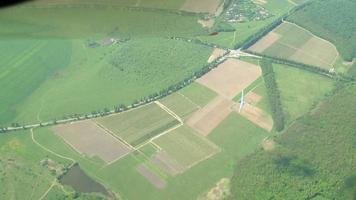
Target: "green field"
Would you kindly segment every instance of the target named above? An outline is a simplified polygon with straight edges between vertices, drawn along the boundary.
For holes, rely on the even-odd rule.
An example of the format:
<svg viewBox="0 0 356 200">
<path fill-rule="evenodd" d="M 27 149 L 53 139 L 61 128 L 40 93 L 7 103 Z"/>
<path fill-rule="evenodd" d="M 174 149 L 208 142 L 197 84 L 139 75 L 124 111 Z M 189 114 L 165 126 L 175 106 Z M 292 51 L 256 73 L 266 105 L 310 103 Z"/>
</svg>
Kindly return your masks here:
<svg viewBox="0 0 356 200">
<path fill-rule="evenodd" d="M 0 26 L 3 27 L 0 31 L 0 37 L 5 38 L 21 38 L 25 37 L 46 38 L 51 37 L 74 38 L 96 38 L 115 37 L 122 38 L 144 36 L 164 36 L 168 37 L 175 36 L 188 36 L 207 33 L 197 22 L 200 16 L 194 15 L 177 14 L 169 12 L 153 10 L 132 9 L 107 6 L 90 6 L 84 5 L 82 6 L 66 6 L 58 8 L 44 8 L 16 7 L 2 10 L 0 13 Z"/>
<path fill-rule="evenodd" d="M 355 34 L 356 24 L 354 23 L 356 19 L 355 12 L 356 2 L 352 0 L 341 0 L 337 1 L 331 0 L 317 0 L 311 2 L 306 6 L 289 16 L 288 19 L 304 27 L 309 30 L 313 33 L 332 42 L 334 44 L 335 44 L 343 59 L 349 61 L 356 57 L 356 36 Z"/>
<path fill-rule="evenodd" d="M 318 38 L 309 32 L 293 24 L 285 22 L 268 34 L 255 44 L 250 47 L 249 50 L 252 51 L 269 56 L 274 57 L 290 60 L 297 62 L 320 67 L 322 68 L 329 69 L 333 67 L 335 62 L 338 57 L 338 53 L 335 47 L 330 43 L 319 38 Z M 275 41 L 269 44 L 268 40 Z"/>
<path fill-rule="evenodd" d="M 52 172 L 47 165 L 41 165 L 41 161 L 48 159 L 52 160 L 54 162 L 53 169 L 61 169 L 71 163 L 66 160 L 62 159 L 50 154 L 34 144 L 28 131 L 22 131 L 14 133 L 10 135 L 1 135 L 0 138 L 0 194 L 0 199 L 39 199 L 56 179 L 56 172 Z"/>
<path fill-rule="evenodd" d="M 23 101 L 27 97 L 33 93 L 39 86 L 49 78 L 53 78 L 55 72 L 64 68 L 69 62 L 71 51 L 69 42 L 60 40 L 0 40 L 0 51 L 2 52 L 0 56 L 0 82 L 1 88 L 0 99 L 0 125 L 11 122 L 20 111 L 18 107 Z"/>
<path fill-rule="evenodd" d="M 136 167 L 143 162 L 142 155 L 138 154 L 131 154 L 110 165 L 107 165 L 98 159 L 89 158 L 83 157 L 70 147 L 60 138 L 48 129 L 39 129 L 35 131 L 36 140 L 51 150 L 64 156 L 70 157 L 79 162 L 82 169 L 90 176 L 115 192 L 125 199 L 178 199 L 195 199 L 200 195 L 204 193 L 218 181 L 222 178 L 231 176 L 236 162 L 259 148 L 262 139 L 269 135 L 266 131 L 256 126 L 234 112 L 224 121 L 207 138 L 217 145 L 222 151 L 210 158 L 199 163 L 190 168 L 178 176 L 165 178 L 168 183 L 167 187 L 162 190 L 157 189 L 136 171 Z M 147 147 L 145 153 L 153 155 L 154 151 L 153 147 Z M 176 134 L 177 138 L 187 138 L 185 133 L 178 132 L 185 135 L 184 137 Z M 194 141 L 205 141 L 196 138 L 196 135 Z M 131 184 L 126 184 L 129 179 Z M 146 191 L 145 193 L 137 192 L 138 191 Z M 202 142 L 203 146 L 208 143 Z M 182 162 L 190 162 L 189 160 Z M 210 149 L 210 144 L 207 149 Z"/>
<path fill-rule="evenodd" d="M 174 93 L 158 101 L 160 102 L 176 114 L 181 118 L 186 118 L 191 114 L 196 111 L 201 107 L 194 102 L 180 93 L 181 92 L 176 92 L 178 93 Z"/>
<path fill-rule="evenodd" d="M 100 6 L 105 6 L 126 7 L 140 7 L 147 8 L 170 9 L 178 9 L 182 6 L 185 1 L 183 0 L 167 0 L 163 1 L 157 0 L 147 0 L 143 1 L 137 0 L 119 0 L 121 1 L 113 0 L 59 0 L 54 1 L 49 0 L 39 0 L 35 2 L 30 2 L 24 5 L 24 6 L 28 7 L 41 6 L 46 6 L 51 7 L 58 8 L 62 6 L 68 6 L 68 5 L 73 7 L 77 6 L 81 6 L 91 4 L 93 4 L 99 7 Z"/>
<path fill-rule="evenodd" d="M 179 93 L 183 95 L 189 99 L 197 105 L 201 107 L 202 107 L 209 103 L 217 94 L 213 91 L 206 87 L 198 83 L 195 82 L 193 83 L 179 91 Z"/>
<path fill-rule="evenodd" d="M 284 111 L 286 115 L 286 121 L 288 122 L 292 121 L 301 116 L 307 113 L 312 107 L 316 105 L 329 93 L 333 90 L 333 80 L 325 77 L 302 70 L 290 67 L 277 64 L 273 64 L 276 79 L 278 87 L 280 91 L 282 104 Z"/>
<path fill-rule="evenodd" d="M 201 161 L 208 158 L 218 152 L 218 147 L 214 144 L 202 136 L 195 132 L 190 128 L 186 126 L 183 126 L 158 138 L 153 141 L 165 151 L 169 156 L 175 160 L 180 164 L 186 168 L 189 168 Z"/>
<path fill-rule="evenodd" d="M 157 92 L 189 76 L 206 64 L 208 58 L 212 51 L 210 48 L 189 43 L 166 39 L 153 38 L 137 39 L 111 46 L 91 48 L 87 46 L 87 42 L 83 40 L 73 40 L 65 47 L 60 46 L 68 43 L 59 44 L 58 48 L 62 48 L 64 54 L 71 52 L 71 54 L 63 58 L 59 56 L 45 61 L 44 65 L 32 65 L 26 69 L 30 70 L 50 66 L 60 68 L 52 72 L 53 75 L 47 78 L 42 76 L 45 71 L 34 71 L 41 76 L 31 79 L 23 73 L 27 63 L 38 62 L 38 57 L 32 57 L 22 66 L 18 66 L 8 78 L 0 79 L 8 88 L 5 93 L 0 94 L 7 100 L 13 92 L 12 101 L 6 100 L 3 105 L 7 110 L 2 111 L 0 124 L 7 124 L 12 121 L 23 122 L 33 122 L 44 121 L 61 118 L 75 114 L 86 114 L 106 108 L 111 109 L 120 104 L 129 105 L 133 102 Z M 54 56 L 59 50 L 53 49 L 45 53 Z M 25 85 L 18 87 L 18 83 L 12 80 L 21 80 Z M 41 85 L 39 82 L 33 90 L 31 84 L 43 80 Z M 159 49 L 157 52 L 152 49 Z M 12 79 L 10 77 L 18 77 Z"/>
<path fill-rule="evenodd" d="M 95 120 L 127 142 L 134 146 L 138 145 L 180 123 L 177 120 L 164 110 L 154 103 L 150 104 L 130 111 L 107 117 L 99 118 Z"/>
</svg>

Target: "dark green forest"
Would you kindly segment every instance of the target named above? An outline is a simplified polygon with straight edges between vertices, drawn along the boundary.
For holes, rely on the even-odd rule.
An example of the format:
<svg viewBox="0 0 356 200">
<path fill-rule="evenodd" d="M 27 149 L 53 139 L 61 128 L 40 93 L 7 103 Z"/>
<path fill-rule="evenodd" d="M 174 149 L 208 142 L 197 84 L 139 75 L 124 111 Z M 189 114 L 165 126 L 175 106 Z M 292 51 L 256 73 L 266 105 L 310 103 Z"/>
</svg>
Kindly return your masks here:
<svg viewBox="0 0 356 200">
<path fill-rule="evenodd" d="M 310 3 L 303 6 L 286 19 L 295 23 L 302 26 L 317 35 L 335 44 L 343 59 L 349 61 L 356 57 L 356 1 L 352 0 L 315 0 Z"/>
<path fill-rule="evenodd" d="M 238 162 L 232 181 L 231 190 L 231 199 L 247 200 L 264 199 L 275 199 L 292 200 L 301 199 L 305 200 L 312 199 L 336 199 L 344 200 L 356 198 L 356 108 L 355 103 L 356 89 L 356 85 L 346 85 L 340 84 L 335 91 L 335 95 L 331 96 L 307 115 L 299 119 L 284 133 L 274 139 L 276 143 L 275 149 L 267 152 L 261 150 L 249 156 Z"/>
<path fill-rule="evenodd" d="M 280 94 L 277 83 L 275 79 L 275 75 L 273 69 L 271 61 L 264 59 L 260 61 L 260 64 L 265 84 L 267 90 L 268 98 L 271 109 L 271 113 L 274 123 L 274 128 L 278 131 L 282 131 L 284 128 L 284 115 L 282 107 L 281 99 L 280 98 Z"/>
</svg>

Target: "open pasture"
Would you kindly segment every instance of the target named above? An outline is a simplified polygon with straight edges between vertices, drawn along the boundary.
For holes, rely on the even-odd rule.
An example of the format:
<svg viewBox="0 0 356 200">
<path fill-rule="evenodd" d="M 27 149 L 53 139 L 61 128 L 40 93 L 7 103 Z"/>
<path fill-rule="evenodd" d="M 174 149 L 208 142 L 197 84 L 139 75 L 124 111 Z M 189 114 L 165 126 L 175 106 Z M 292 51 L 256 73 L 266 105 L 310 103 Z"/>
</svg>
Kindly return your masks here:
<svg viewBox="0 0 356 200">
<path fill-rule="evenodd" d="M 88 47 L 86 40 L 72 40 L 69 47 L 66 52 L 71 53 L 71 57 L 62 60 L 57 64 L 63 69 L 55 71 L 55 76 L 47 78 L 39 88 L 33 92 L 27 92 L 28 98 L 22 98 L 20 105 L 16 107 L 17 113 L 9 111 L 0 116 L 17 115 L 16 121 L 21 122 L 31 122 L 46 121 L 74 114 L 86 114 L 106 108 L 111 109 L 118 105 L 122 104 L 129 105 L 135 101 L 148 96 L 182 80 L 189 76 L 206 64 L 206 61 L 211 54 L 212 49 L 205 46 L 175 40 L 156 38 L 140 38 L 110 46 L 92 48 Z M 14 78 L 3 84 L 9 87 L 8 95 L 22 88 L 17 88 L 15 84 L 21 84 L 12 80 L 17 80 L 26 74 L 13 74 Z M 55 61 L 65 55 L 64 52 L 50 61 Z M 45 67 L 44 65 L 34 65 L 33 68 L 25 68 L 29 69 Z M 47 66 L 57 66 L 50 63 Z M 51 52 L 49 49 L 44 55 Z M 38 73 L 45 71 L 34 71 Z M 28 81 L 31 78 L 27 76 Z M 28 87 L 32 85 L 27 84 Z M 6 108 L 13 108 L 9 106 Z"/>
<path fill-rule="evenodd" d="M 200 107 L 204 107 L 207 104 L 218 95 L 213 91 L 206 87 L 196 82 L 191 83 L 191 84 L 179 91 L 179 93 Z"/>
<path fill-rule="evenodd" d="M 332 68 L 335 61 L 339 54 L 334 45 L 327 41 L 317 37 L 308 31 L 298 26 L 288 22 L 284 22 L 279 26 L 262 38 L 256 43 L 249 48 L 250 51 L 259 53 L 274 57 L 276 57 L 294 61 L 302 63 L 316 66 L 328 69 Z"/>
<path fill-rule="evenodd" d="M 168 37 L 175 36 L 191 36 L 197 34 L 206 34 L 206 30 L 198 23 L 199 16 L 182 14 L 153 9 L 131 8 L 89 4 L 78 5 L 76 2 L 74 5 L 70 4 L 65 6 L 53 7 L 49 6 L 39 7 L 21 6 L 4 9 L 0 14 L 0 25 L 2 28 L 0 31 L 0 36 L 14 38 L 33 37 L 37 38 L 42 37 L 79 38 L 99 38 L 104 36 L 108 36 L 124 38 L 138 36 L 164 36 Z"/>
<path fill-rule="evenodd" d="M 94 157 L 96 156 L 108 163 L 110 163 L 130 153 L 131 149 L 126 145 L 107 132 L 92 121 L 88 119 L 87 121 L 77 122 L 70 124 L 59 125 L 54 128 L 55 133 L 65 140 L 72 148 L 78 151 L 78 153 L 83 154 L 90 157 Z"/>
<path fill-rule="evenodd" d="M 201 161 L 206 159 L 212 156 L 219 151 L 219 148 L 209 140 L 196 133 L 190 128 L 186 126 L 183 126 L 162 136 L 158 138 L 153 141 L 162 149 L 161 151 L 165 152 L 170 158 L 177 161 L 184 169 L 188 169 Z M 166 163 L 170 162 L 168 158 L 167 161 L 163 156 L 159 157 L 165 161 L 162 161 Z M 177 167 L 172 166 L 176 169 Z"/>
<path fill-rule="evenodd" d="M 253 82 L 259 77 L 261 76 L 261 69 L 257 66 L 243 61 L 230 58 L 208 73 L 201 78 L 197 79 L 197 82 L 211 89 L 220 95 L 228 99 L 232 99 L 245 88 Z"/>
<path fill-rule="evenodd" d="M 191 12 L 200 13 L 204 13 L 215 14 L 217 11 L 222 2 L 222 0 L 185 0 L 185 2 L 181 8 L 181 10 Z"/>
<path fill-rule="evenodd" d="M 95 119 L 98 123 L 105 127 L 113 133 L 120 138 L 124 140 L 133 146 L 136 146 L 165 131 L 179 124 L 179 121 L 172 116 L 155 103 L 152 103 L 127 112 L 126 112 L 106 117 Z"/>
</svg>

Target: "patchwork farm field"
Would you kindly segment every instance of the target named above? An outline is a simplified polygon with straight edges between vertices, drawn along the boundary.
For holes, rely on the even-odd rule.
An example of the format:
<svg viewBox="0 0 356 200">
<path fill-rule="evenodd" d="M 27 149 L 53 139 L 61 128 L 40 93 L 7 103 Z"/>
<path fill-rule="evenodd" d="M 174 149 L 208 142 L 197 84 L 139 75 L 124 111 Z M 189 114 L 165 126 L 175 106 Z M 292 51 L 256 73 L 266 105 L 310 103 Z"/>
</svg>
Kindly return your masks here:
<svg viewBox="0 0 356 200">
<path fill-rule="evenodd" d="M 298 26 L 288 22 L 284 22 L 271 32 L 257 42 L 248 49 L 250 51 L 255 52 L 269 56 L 290 60 L 327 69 L 331 69 L 339 55 L 334 45 L 327 41 L 317 37 L 308 31 Z"/>
<path fill-rule="evenodd" d="M 145 142 L 151 138 L 179 124 L 180 122 L 168 112 L 155 103 L 150 104 L 131 111 L 107 117 L 100 118 L 96 120 L 99 124 L 105 127 L 120 138 L 126 141 L 133 146 L 136 146 L 140 144 Z"/>
<path fill-rule="evenodd" d="M 236 182 L 242 184 L 241 188 L 257 188 L 262 191 L 265 178 L 275 174 L 262 175 L 271 165 L 252 166 L 251 170 L 258 169 L 258 183 L 245 185 L 236 178 L 236 172 L 257 155 L 266 154 L 281 163 L 281 171 L 303 170 L 285 180 L 298 182 L 320 176 L 317 165 L 311 170 L 312 176 L 303 175 L 310 172 L 307 164 L 294 158 L 293 144 L 303 133 L 284 136 L 292 131 L 297 132 L 313 124 L 313 115 L 318 116 L 332 98 L 336 99 L 338 90 L 343 90 L 347 101 L 353 99 L 345 93 L 351 94 L 352 78 L 345 76 L 355 63 L 345 63 L 334 45 L 299 26 L 285 21 L 271 31 L 271 25 L 277 23 L 276 19 L 292 19 L 297 21 L 301 11 L 316 3 L 312 2 L 295 9 L 303 0 L 132 0 L 37 0 L 0 10 L 0 153 L 0 199 L 55 199 L 201 200 L 244 199 L 242 194 L 236 198 L 228 195 L 237 195 Z M 320 70 L 308 71 L 304 64 L 334 70 L 324 74 Z M 294 61 L 296 65 L 276 64 L 277 60 L 270 57 Z M 318 121 L 319 126 L 309 128 L 313 130 L 327 126 L 324 121 Z M 317 151 L 302 156 L 316 157 Z M 314 190 L 313 184 L 320 184 L 316 181 L 307 186 Z M 257 40 L 246 52 L 244 48 Z M 272 190 L 267 193 L 278 199 Z M 266 31 L 270 31 L 265 37 L 259 38 Z M 251 169 L 241 168 L 246 173 Z M 279 183 L 270 183 L 278 188 Z M 330 141 L 340 144 L 335 139 Z M 285 147 L 292 144 L 291 149 Z"/>
</svg>

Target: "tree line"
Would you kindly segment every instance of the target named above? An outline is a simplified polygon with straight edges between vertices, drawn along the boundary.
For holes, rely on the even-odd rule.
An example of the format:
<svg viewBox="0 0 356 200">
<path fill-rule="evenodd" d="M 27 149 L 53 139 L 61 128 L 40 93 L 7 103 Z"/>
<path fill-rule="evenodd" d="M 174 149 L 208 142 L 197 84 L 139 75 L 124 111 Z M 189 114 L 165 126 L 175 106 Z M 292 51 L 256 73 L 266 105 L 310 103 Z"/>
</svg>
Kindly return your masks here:
<svg viewBox="0 0 356 200">
<path fill-rule="evenodd" d="M 39 126 L 42 127 L 48 126 L 75 121 L 101 117 L 116 113 L 120 113 L 152 102 L 165 97 L 181 89 L 190 84 L 211 70 L 219 65 L 223 61 L 222 57 L 226 56 L 229 52 L 228 50 L 227 52 L 202 68 L 193 73 L 193 74 L 185 79 L 162 90 L 154 93 L 146 97 L 142 97 L 141 99 L 135 100 L 129 105 L 120 104 L 116 106 L 112 109 L 106 108 L 99 110 L 95 110 L 88 114 L 72 114 L 64 116 L 60 119 L 56 118 L 48 122 L 43 122 L 39 123 Z M 0 127 L 0 133 L 5 133 L 13 130 L 26 129 L 32 125 L 22 125 L 17 122 L 11 124 L 12 128 L 19 128 L 17 129 L 10 129 L 7 127 Z"/>
<path fill-rule="evenodd" d="M 285 125 L 285 121 L 284 114 L 280 97 L 280 91 L 279 91 L 272 65 L 272 62 L 268 60 L 264 59 L 262 59 L 260 63 L 261 68 L 262 70 L 262 74 L 265 84 L 267 91 L 268 98 L 271 109 L 271 112 L 274 123 L 274 127 L 276 131 L 281 131 L 283 130 Z"/>
</svg>

